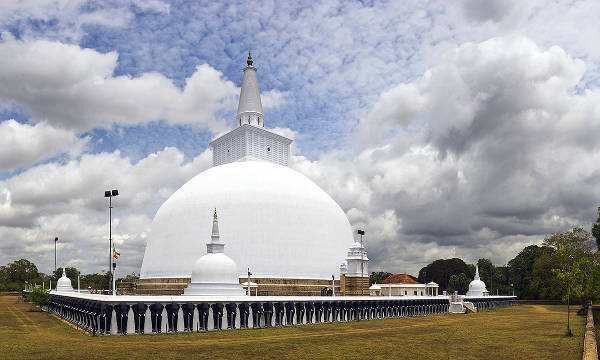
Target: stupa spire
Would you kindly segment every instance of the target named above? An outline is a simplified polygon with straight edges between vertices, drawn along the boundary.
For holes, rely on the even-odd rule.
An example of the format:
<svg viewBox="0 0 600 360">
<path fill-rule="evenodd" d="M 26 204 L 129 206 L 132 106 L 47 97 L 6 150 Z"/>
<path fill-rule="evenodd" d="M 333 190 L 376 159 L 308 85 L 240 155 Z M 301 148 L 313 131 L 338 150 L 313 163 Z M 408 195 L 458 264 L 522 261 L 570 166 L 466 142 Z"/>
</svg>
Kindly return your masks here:
<svg viewBox="0 0 600 360">
<path fill-rule="evenodd" d="M 476 272 L 474 278 L 474 280 L 480 280 L 480 277 L 478 269 L 478 265 L 476 265 Z"/>
<path fill-rule="evenodd" d="M 224 243 L 220 241 L 220 236 L 219 232 L 217 211 L 215 207 L 213 218 L 213 222 L 211 240 L 207 245 L 207 253 L 224 253 Z"/>
<path fill-rule="evenodd" d="M 247 61 L 247 66 L 242 70 L 244 71 L 236 119 L 239 125 L 248 124 L 263 127 L 264 125 L 264 116 L 258 84 L 257 75 L 257 68 L 253 66 L 253 60 L 249 51 Z"/>
</svg>

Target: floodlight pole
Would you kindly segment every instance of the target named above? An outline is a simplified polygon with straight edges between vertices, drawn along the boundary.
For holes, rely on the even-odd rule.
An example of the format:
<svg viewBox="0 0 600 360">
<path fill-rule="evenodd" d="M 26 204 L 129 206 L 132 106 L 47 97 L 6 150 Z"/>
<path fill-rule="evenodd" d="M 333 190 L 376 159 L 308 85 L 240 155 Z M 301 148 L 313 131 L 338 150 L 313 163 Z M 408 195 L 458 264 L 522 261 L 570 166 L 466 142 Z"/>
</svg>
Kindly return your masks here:
<svg viewBox="0 0 600 360">
<path fill-rule="evenodd" d="M 364 294 L 364 254 L 363 239 L 363 235 L 365 234 L 364 230 L 359 230 L 357 231 L 360 236 L 361 250 L 361 296 L 365 295 Z"/>
<path fill-rule="evenodd" d="M 58 237 L 55 237 L 54 241 L 55 247 L 55 251 L 54 272 L 56 272 L 57 255 L 57 245 Z"/>
<path fill-rule="evenodd" d="M 112 249 L 112 197 L 114 196 L 118 196 L 119 194 L 118 190 L 115 189 L 111 190 L 106 190 L 104 196 L 109 198 L 109 271 L 114 278 L 114 274 L 112 271 L 113 267 L 113 263 L 112 256 L 113 258 Z M 109 280 L 109 285 L 108 283 L 109 290 L 110 292 L 110 285 L 111 287 L 110 278 Z"/>
<path fill-rule="evenodd" d="M 112 196 L 109 196 L 109 272 L 111 272 L 111 276 L 113 276 L 114 277 L 112 269 L 112 263 L 113 265 L 112 258 L 113 254 L 112 253 Z M 110 282 L 109 284 L 109 291 L 110 289 Z"/>
</svg>

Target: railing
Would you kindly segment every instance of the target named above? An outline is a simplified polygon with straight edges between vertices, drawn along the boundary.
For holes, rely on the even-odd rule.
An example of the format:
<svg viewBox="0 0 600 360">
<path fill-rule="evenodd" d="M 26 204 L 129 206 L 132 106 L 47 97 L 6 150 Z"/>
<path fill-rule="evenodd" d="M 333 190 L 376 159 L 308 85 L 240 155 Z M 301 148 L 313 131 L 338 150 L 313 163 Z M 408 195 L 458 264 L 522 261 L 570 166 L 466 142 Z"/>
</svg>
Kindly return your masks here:
<svg viewBox="0 0 600 360">
<path fill-rule="evenodd" d="M 93 334 L 107 335 L 111 334 L 150 333 L 206 331 L 242 328 L 256 328 L 347 321 L 355 321 L 412 316 L 423 316 L 448 312 L 449 297 L 318 297 L 243 297 L 159 296 L 120 296 L 112 297 L 88 294 L 66 293 L 53 292 L 48 309 Z M 469 298 L 472 302 L 483 309 L 505 306 L 517 305 L 517 297 L 505 296 L 487 296 L 483 298 Z"/>
</svg>

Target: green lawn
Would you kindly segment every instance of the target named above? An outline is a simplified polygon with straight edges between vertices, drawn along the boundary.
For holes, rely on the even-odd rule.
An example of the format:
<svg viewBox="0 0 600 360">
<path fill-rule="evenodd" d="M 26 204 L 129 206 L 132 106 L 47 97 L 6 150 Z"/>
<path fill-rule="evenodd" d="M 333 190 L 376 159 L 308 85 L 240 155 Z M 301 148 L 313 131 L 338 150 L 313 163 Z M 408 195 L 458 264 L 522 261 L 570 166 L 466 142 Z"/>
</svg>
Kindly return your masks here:
<svg viewBox="0 0 600 360">
<path fill-rule="evenodd" d="M 198 358 L 225 359 L 271 358 L 276 359 L 568 359 L 581 359 L 584 318 L 575 315 L 575 308 L 571 308 L 574 337 L 566 337 L 566 306 L 551 306 L 524 305 L 464 315 L 445 314 L 419 317 L 266 329 L 226 331 L 206 333 L 93 337 L 82 333 L 46 313 L 30 311 L 31 306 L 20 301 L 18 297 L 0 296 L 0 358 L 63 359 L 106 359 L 115 358 L 138 359 L 194 359 Z"/>
</svg>

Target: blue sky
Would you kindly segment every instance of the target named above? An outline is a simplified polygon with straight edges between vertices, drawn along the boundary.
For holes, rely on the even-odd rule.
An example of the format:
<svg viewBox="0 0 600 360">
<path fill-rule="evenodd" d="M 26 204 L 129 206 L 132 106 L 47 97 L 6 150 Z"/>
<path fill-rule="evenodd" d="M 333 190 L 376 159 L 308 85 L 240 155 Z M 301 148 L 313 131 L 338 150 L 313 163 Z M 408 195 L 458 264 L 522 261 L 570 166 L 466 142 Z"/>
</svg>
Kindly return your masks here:
<svg viewBox="0 0 600 360">
<path fill-rule="evenodd" d="M 294 137 L 294 167 L 314 180 L 339 202 L 354 227 L 368 227 L 372 269 L 414 272 L 436 258 L 458 256 L 472 262 L 483 256 L 503 265 L 524 246 L 541 241 L 549 233 L 578 225 L 589 227 L 599 204 L 600 151 L 593 135 L 599 128 L 598 89 L 600 52 L 595 45 L 599 27 L 594 15 L 600 10 L 595 1 L 418 1 L 234 2 L 134 0 L 113 2 L 36 0 L 0 3 L 0 136 L 5 139 L 0 160 L 0 264 L 27 256 L 47 272 L 49 239 L 61 232 L 64 261 L 92 272 L 102 265 L 84 261 L 84 254 L 98 250 L 104 242 L 106 224 L 103 199 L 92 195 L 114 185 L 122 189 L 115 231 L 124 253 L 136 253 L 145 244 L 153 215 L 163 201 L 191 177 L 210 166 L 209 140 L 235 126 L 235 110 L 247 51 L 252 51 L 263 97 L 267 127 Z M 139 271 L 140 254 L 122 257 L 126 271 Z"/>
</svg>

